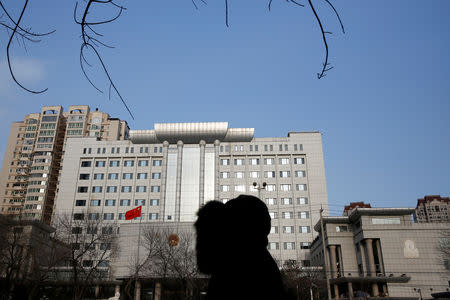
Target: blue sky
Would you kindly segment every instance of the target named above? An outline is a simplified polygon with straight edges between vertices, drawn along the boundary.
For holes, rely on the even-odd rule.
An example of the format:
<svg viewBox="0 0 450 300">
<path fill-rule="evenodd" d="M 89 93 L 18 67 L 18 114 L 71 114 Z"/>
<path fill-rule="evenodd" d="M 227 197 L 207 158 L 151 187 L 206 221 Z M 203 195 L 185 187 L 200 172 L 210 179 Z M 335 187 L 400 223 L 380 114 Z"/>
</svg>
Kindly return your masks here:
<svg viewBox="0 0 450 300">
<path fill-rule="evenodd" d="M 72 20 L 75 1 L 30 0 L 30 6 L 22 21 L 37 31 L 56 29 L 56 33 L 38 44 L 27 45 L 27 50 L 15 43 L 13 54 L 18 77 L 31 88 L 50 88 L 42 95 L 27 94 L 12 84 L 6 71 L 4 47 L 0 48 L 0 116 L 3 127 L 8 129 L 13 121 L 22 119 L 26 113 L 39 111 L 42 105 L 88 104 L 128 121 L 131 129 L 148 129 L 158 122 L 228 121 L 231 127 L 254 127 L 257 137 L 286 136 L 289 131 L 322 131 L 329 203 L 332 213 L 339 213 L 349 201 L 364 201 L 376 206 L 415 206 L 417 198 L 430 194 L 450 195 L 450 58 L 448 51 L 450 44 L 450 0 L 423 1 L 333 1 L 344 22 L 346 34 L 339 33 L 339 24 L 324 1 L 314 1 L 328 31 L 334 32 L 329 38 L 330 61 L 334 68 L 324 79 L 316 80 L 324 55 L 320 32 L 312 13 L 307 6 L 302 8 L 281 0 L 272 2 L 272 11 L 267 11 L 267 2 L 254 0 L 230 1 L 230 28 L 224 25 L 224 2 L 210 0 L 207 6 L 198 1 L 199 10 L 195 9 L 190 0 L 174 1 L 121 1 L 127 8 L 122 17 L 114 23 L 97 28 L 104 36 L 104 41 L 114 45 L 116 49 L 102 49 L 103 56 L 118 87 L 135 115 L 133 122 L 117 98 L 96 92 L 83 77 L 79 66 L 80 30 Z M 107 90 L 106 80 L 94 67 L 91 74 L 100 88 Z M 0 135 L 0 150 L 3 155 L 8 135 L 6 129 Z M 17 7 L 22 1 L 5 1 L 17 17 Z M 0 34 L 1 45 L 6 45 L 6 34 L 3 30 Z"/>
</svg>

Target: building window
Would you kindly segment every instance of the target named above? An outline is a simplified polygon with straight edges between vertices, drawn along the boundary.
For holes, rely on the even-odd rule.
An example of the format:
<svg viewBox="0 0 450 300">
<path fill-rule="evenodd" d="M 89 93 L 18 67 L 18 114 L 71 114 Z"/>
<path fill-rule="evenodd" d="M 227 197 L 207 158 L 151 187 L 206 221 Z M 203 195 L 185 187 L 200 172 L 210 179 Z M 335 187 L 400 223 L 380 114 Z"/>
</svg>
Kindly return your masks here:
<svg viewBox="0 0 450 300">
<path fill-rule="evenodd" d="M 132 187 L 130 186 L 122 186 L 121 191 L 123 193 L 131 193 L 132 191 Z"/>
<path fill-rule="evenodd" d="M 372 218 L 372 224 L 377 224 L 377 225 L 381 224 L 385 225 L 392 224 L 401 224 L 400 218 Z"/>
<path fill-rule="evenodd" d="M 279 151 L 283 151 L 283 145 L 281 144 L 279 144 Z"/>
<path fill-rule="evenodd" d="M 306 177 L 306 171 L 300 170 L 296 171 L 295 172 L 295 176 L 298 177 Z"/>
<path fill-rule="evenodd" d="M 294 233 L 294 226 L 283 226 L 283 233 L 290 234 Z"/>
<path fill-rule="evenodd" d="M 299 226 L 299 232 L 302 233 L 310 233 L 310 226 Z"/>
<path fill-rule="evenodd" d="M 245 185 L 235 185 L 235 191 L 240 192 L 245 192 Z"/>
<path fill-rule="evenodd" d="M 136 192 L 139 192 L 137 193 L 142 192 L 146 192 L 146 186 L 136 186 Z"/>
<path fill-rule="evenodd" d="M 305 162 L 305 158 L 301 157 L 299 158 L 294 158 L 294 164 L 304 164 Z"/>
<path fill-rule="evenodd" d="M 286 178 L 290 177 L 290 171 L 280 171 L 279 173 L 281 178 Z"/>
<path fill-rule="evenodd" d="M 152 179 L 160 179 L 161 177 L 161 173 L 157 172 L 159 173 L 152 173 Z"/>
<path fill-rule="evenodd" d="M 88 219 L 91 220 L 98 220 L 100 215 L 98 214 L 100 213 L 89 213 L 88 215 Z"/>
<path fill-rule="evenodd" d="M 340 226 L 336 226 L 336 232 L 346 232 L 348 231 L 348 227 L 347 226 L 343 226 L 344 225 Z"/>
<path fill-rule="evenodd" d="M 104 218 L 102 219 L 107 220 L 114 220 L 114 213 L 104 213 Z"/>
<path fill-rule="evenodd" d="M 281 198 L 281 201 L 283 205 L 291 205 L 292 203 L 292 198 Z"/>
<path fill-rule="evenodd" d="M 289 160 L 289 158 L 279 158 L 279 164 L 282 165 L 286 165 L 290 163 Z"/>
<path fill-rule="evenodd" d="M 115 206 L 116 200 L 112 199 L 109 199 L 105 200 L 105 206 Z"/>
<path fill-rule="evenodd" d="M 280 187 L 280 191 L 290 191 L 291 189 L 291 185 L 289 184 L 281 184 Z"/>
<path fill-rule="evenodd" d="M 133 167 L 134 165 L 134 160 L 125 160 L 124 163 L 124 167 Z"/>
<path fill-rule="evenodd" d="M 91 163 L 93 162 L 90 161 L 82 161 L 81 163 L 81 167 L 91 167 Z"/>
<path fill-rule="evenodd" d="M 259 165 L 259 158 L 250 158 L 249 160 L 249 164 L 252 165 Z"/>
<path fill-rule="evenodd" d="M 257 171 L 252 171 L 250 172 L 249 173 L 249 177 L 252 178 L 259 178 L 259 172 Z"/>
<path fill-rule="evenodd" d="M 159 199 L 151 199 L 150 202 L 150 206 L 159 206 Z"/>
<path fill-rule="evenodd" d="M 293 215 L 293 212 L 282 212 L 282 218 L 285 219 L 292 219 Z"/>
<path fill-rule="evenodd" d="M 102 191 L 102 186 L 93 186 L 92 189 L 92 193 L 101 193 Z"/>
<path fill-rule="evenodd" d="M 309 217 L 309 212 L 307 211 L 303 211 L 298 213 L 298 217 L 301 219 L 308 219 Z"/>
<path fill-rule="evenodd" d="M 151 192 L 160 192 L 160 186 L 151 186 Z"/>
<path fill-rule="evenodd" d="M 111 162 L 110 160 L 109 166 L 112 167 L 119 167 L 120 165 L 120 161 L 116 160 L 112 160 Z"/>
<path fill-rule="evenodd" d="M 79 174 L 79 179 L 82 180 L 89 180 L 90 176 L 90 174 Z"/>
<path fill-rule="evenodd" d="M 297 191 L 306 191 L 307 189 L 307 188 L 306 184 L 297 184 L 296 187 Z"/>
<path fill-rule="evenodd" d="M 220 174 L 221 178 L 229 178 L 230 176 L 229 177 L 230 173 L 228 172 L 221 172 Z"/>
<path fill-rule="evenodd" d="M 303 249 L 310 249 L 310 244 L 312 243 L 308 242 L 301 242 L 300 244 L 300 248 Z"/>
<path fill-rule="evenodd" d="M 270 233 L 273 234 L 277 234 L 278 232 L 278 226 L 271 226 L 271 228 Z"/>
<path fill-rule="evenodd" d="M 230 164 L 230 160 L 228 159 L 221 159 L 221 165 L 229 165 Z"/>
<path fill-rule="evenodd" d="M 298 149 L 297 144 L 294 144 L 294 151 L 297 151 Z"/>
<path fill-rule="evenodd" d="M 135 206 L 145 206 L 145 199 L 136 199 L 135 202 Z"/>
<path fill-rule="evenodd" d="M 228 192 L 230 188 L 230 186 L 228 185 L 223 185 L 222 184 L 221 189 L 223 192 Z"/>
<path fill-rule="evenodd" d="M 265 165 L 273 165 L 274 163 L 274 158 L 265 158 L 264 161 Z"/>
<path fill-rule="evenodd" d="M 235 172 L 235 178 L 240 178 L 238 179 L 244 178 L 244 172 Z"/>
<path fill-rule="evenodd" d="M 270 242 L 268 245 L 268 249 L 271 250 L 278 250 L 279 248 L 279 243 L 277 242 Z"/>
<path fill-rule="evenodd" d="M 244 165 L 245 161 L 244 159 L 234 159 L 234 165 Z"/>
<path fill-rule="evenodd" d="M 121 199 L 120 202 L 120 206 L 130 206 L 130 204 L 131 200 L 129 199 Z"/>
<path fill-rule="evenodd" d="M 148 166 L 148 160 L 138 160 L 138 165 L 139 167 L 143 167 Z"/>
<path fill-rule="evenodd" d="M 90 206 L 100 206 L 101 204 L 101 200 L 95 199 L 91 200 L 90 201 Z"/>
<path fill-rule="evenodd" d="M 285 250 L 295 250 L 295 242 L 284 242 L 283 245 Z"/>
<path fill-rule="evenodd" d="M 138 173 L 137 175 L 137 179 L 147 179 L 148 175 L 148 173 Z M 152 173 L 155 174 L 161 174 L 159 173 Z M 154 177 L 153 179 L 155 179 Z"/>
<path fill-rule="evenodd" d="M 88 191 L 88 187 L 82 186 L 80 187 L 78 187 L 77 192 L 80 193 L 87 193 Z"/>
<path fill-rule="evenodd" d="M 269 205 L 276 205 L 277 203 L 277 199 L 275 198 L 266 198 L 265 201 L 266 199 L 266 204 Z"/>
<path fill-rule="evenodd" d="M 277 219 L 278 217 L 278 213 L 276 212 L 269 212 L 269 214 L 272 220 L 273 219 Z"/>
<path fill-rule="evenodd" d="M 109 173 L 108 175 L 108 179 L 111 180 L 117 180 L 118 178 L 118 173 Z"/>
<path fill-rule="evenodd" d="M 95 166 L 98 167 L 105 167 L 106 165 L 106 161 L 96 161 Z"/>
<path fill-rule="evenodd" d="M 73 219 L 76 220 L 84 220 L 84 214 L 82 213 L 74 213 L 73 215 Z"/>
<path fill-rule="evenodd" d="M 86 206 L 86 200 L 76 200 L 75 206 Z"/>
<path fill-rule="evenodd" d="M 265 177 L 268 178 L 274 178 L 275 176 L 275 171 L 265 171 Z"/>
<path fill-rule="evenodd" d="M 153 166 L 162 166 L 162 160 L 153 160 Z"/>
<path fill-rule="evenodd" d="M 104 173 L 94 173 L 94 175 L 93 179 L 96 180 L 103 180 L 104 178 Z"/>
<path fill-rule="evenodd" d="M 149 213 L 149 220 L 158 220 L 159 214 L 157 213 Z"/>
<path fill-rule="evenodd" d="M 72 227 L 72 234 L 82 234 L 82 227 Z"/>
<path fill-rule="evenodd" d="M 266 191 L 276 191 L 276 185 L 274 184 L 267 184 L 266 187 Z"/>
<path fill-rule="evenodd" d="M 133 174 L 131 173 L 123 173 L 122 175 L 122 179 L 127 180 L 131 180 L 133 178 Z"/>
<path fill-rule="evenodd" d="M 299 205 L 303 205 L 308 204 L 308 198 L 304 197 L 301 197 L 297 198 L 297 204 Z"/>
<path fill-rule="evenodd" d="M 118 218 L 118 220 L 125 220 L 125 213 L 119 213 Z"/>
<path fill-rule="evenodd" d="M 117 191 L 117 186 L 107 186 L 106 192 L 109 193 L 116 193 Z"/>
</svg>

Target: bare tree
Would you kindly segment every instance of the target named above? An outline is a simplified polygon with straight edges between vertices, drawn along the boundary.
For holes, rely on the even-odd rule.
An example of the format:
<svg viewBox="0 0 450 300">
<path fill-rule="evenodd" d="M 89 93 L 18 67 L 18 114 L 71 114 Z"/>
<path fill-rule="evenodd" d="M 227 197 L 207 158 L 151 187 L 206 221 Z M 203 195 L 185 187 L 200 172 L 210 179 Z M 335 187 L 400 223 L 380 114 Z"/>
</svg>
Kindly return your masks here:
<svg viewBox="0 0 450 300">
<path fill-rule="evenodd" d="M 441 236 L 439 239 L 438 248 L 442 262 L 446 270 L 450 272 L 450 230 L 444 230 L 441 232 Z"/>
<path fill-rule="evenodd" d="M 121 16 L 126 8 L 112 0 L 86 0 L 84 5 L 80 5 L 76 1 L 74 12 L 74 20 L 80 27 L 81 37 L 82 41 L 80 51 L 80 65 L 83 73 L 91 85 L 99 92 L 103 92 L 91 79 L 86 72 L 86 68 L 92 66 L 86 58 L 86 52 L 91 51 L 99 63 L 101 69 L 105 75 L 109 84 L 109 97 L 111 97 L 111 92 L 114 91 L 121 101 L 132 118 L 134 117 L 114 82 L 108 69 L 102 58 L 100 51 L 101 47 L 114 48 L 101 40 L 103 36 L 97 29 L 99 26 L 108 24 L 114 22 Z M 16 39 L 25 46 L 25 42 L 39 42 L 41 37 L 52 34 L 54 31 L 43 33 L 35 33 L 30 28 L 26 28 L 21 24 L 23 16 L 26 10 L 29 0 L 25 0 L 24 4 L 17 19 L 13 18 L 4 4 L 4 0 L 0 0 L 0 7 L 4 14 L 0 16 L 0 26 L 4 27 L 8 32 L 9 37 L 6 52 L 9 70 L 13 81 L 23 89 L 31 93 L 39 94 L 46 91 L 48 89 L 36 90 L 32 90 L 22 85 L 16 77 L 10 59 L 10 53 L 11 43 Z M 329 49 L 327 36 L 333 33 L 326 29 L 312 0 L 305 0 L 308 6 L 313 14 L 320 29 L 325 52 L 324 59 L 321 69 L 317 74 L 318 79 L 323 78 L 329 70 L 333 68 L 329 62 Z M 116 8 L 116 13 L 109 18 L 103 19 L 95 19 L 95 12 L 108 12 L 112 8 Z M 342 32 L 345 33 L 344 27 L 342 21 L 338 12 L 330 0 L 323 0 L 330 8 L 336 16 L 340 24 Z M 228 28 L 229 25 L 229 0 L 225 0 L 225 23 Z M 296 0 L 285 0 L 298 7 L 304 7 L 305 5 Z M 268 6 L 269 12 L 271 9 L 273 0 L 268 0 Z M 198 9 L 195 0 L 191 0 L 194 7 Z M 199 0 L 203 3 L 206 4 L 206 0 Z"/>
<path fill-rule="evenodd" d="M 319 267 L 310 267 L 302 266 L 296 261 L 286 261 L 284 265 L 282 270 L 282 274 L 285 285 L 288 289 L 291 296 L 291 298 L 308 300 L 311 299 L 311 293 L 314 299 L 321 299 L 320 295 L 321 291 L 326 291 L 326 283 L 324 279 L 325 277 L 323 270 Z"/>
<path fill-rule="evenodd" d="M 59 215 L 55 216 L 54 225 L 56 229 L 55 235 L 58 240 L 66 245 L 70 245 L 70 249 L 68 255 L 66 269 L 73 288 L 73 295 L 74 299 L 82 299 L 88 286 L 93 285 L 96 281 L 107 280 L 113 278 L 109 267 L 109 263 L 114 257 L 118 251 L 117 237 L 118 227 L 116 223 L 103 220 L 97 213 L 89 214 L 85 212 L 71 215 Z M 63 271 L 62 267 L 59 271 Z"/>
</svg>

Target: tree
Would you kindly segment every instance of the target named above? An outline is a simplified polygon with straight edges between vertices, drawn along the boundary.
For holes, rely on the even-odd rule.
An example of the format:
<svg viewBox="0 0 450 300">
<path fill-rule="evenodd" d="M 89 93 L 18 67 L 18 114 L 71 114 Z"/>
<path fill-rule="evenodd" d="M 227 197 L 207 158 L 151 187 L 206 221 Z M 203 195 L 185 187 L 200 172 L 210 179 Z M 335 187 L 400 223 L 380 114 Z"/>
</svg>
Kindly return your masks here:
<svg viewBox="0 0 450 300">
<path fill-rule="evenodd" d="M 197 268 L 195 250 L 194 246 L 195 238 L 194 233 L 189 231 L 174 230 L 168 227 L 161 228 L 150 225 L 146 225 L 142 231 L 141 244 L 145 251 L 140 256 L 140 260 L 137 260 L 137 256 L 132 256 L 130 264 L 130 277 L 134 280 L 141 278 L 152 278 L 164 284 L 168 280 L 176 281 L 183 291 L 183 298 L 188 299 L 193 296 L 194 290 L 198 290 L 197 286 L 199 275 Z"/>
<path fill-rule="evenodd" d="M 447 271 L 450 271 L 450 230 L 444 230 L 441 232 L 441 236 L 439 239 L 438 248 L 440 255 L 442 261 L 444 266 Z"/>
<path fill-rule="evenodd" d="M 108 69 L 100 53 L 102 48 L 113 48 L 100 39 L 104 36 L 98 32 L 97 27 L 116 21 L 121 16 L 126 8 L 112 0 L 86 0 L 84 5 L 80 5 L 76 1 L 74 12 L 74 21 L 79 27 L 81 35 L 81 43 L 79 60 L 81 69 L 86 78 L 95 89 L 101 92 L 86 72 L 86 68 L 91 66 L 91 63 L 86 60 L 86 51 L 91 51 L 99 64 L 109 83 L 109 98 L 112 91 L 119 97 L 129 114 L 134 119 L 133 115 L 116 86 Z M 4 14 L 0 16 L 0 26 L 4 27 L 8 32 L 9 37 L 6 49 L 6 55 L 8 63 L 9 71 L 14 82 L 23 89 L 31 93 L 37 94 L 45 92 L 47 88 L 40 90 L 31 90 L 20 83 L 20 79 L 16 78 L 10 58 L 10 51 L 11 43 L 16 39 L 21 40 L 24 46 L 26 42 L 39 42 L 41 38 L 52 34 L 54 31 L 43 33 L 38 33 L 31 31 L 31 29 L 22 25 L 22 18 L 27 8 L 29 0 L 24 0 L 24 4 L 17 18 L 13 18 L 12 15 L 4 4 L 5 0 L 0 0 L 0 9 Z M 325 29 L 324 25 L 312 0 L 305 0 L 316 20 L 321 32 L 321 36 L 325 50 L 324 61 L 320 70 L 317 74 L 318 79 L 323 78 L 329 70 L 333 69 L 329 62 L 329 50 L 327 36 L 332 33 Z M 324 0 L 325 2 L 335 14 L 340 24 L 342 32 L 345 33 L 344 27 L 338 12 L 329 0 Z M 115 14 L 110 17 L 105 19 L 97 17 L 102 12 L 108 13 L 111 8 L 116 9 Z M 225 0 L 225 23 L 228 28 L 229 22 L 228 0 Z M 296 6 L 304 7 L 306 5 L 294 0 L 285 0 Z M 272 0 L 268 0 L 267 4 L 269 12 L 271 10 Z M 195 8 L 198 9 L 195 0 L 191 0 Z M 200 1 L 206 4 L 205 0 Z"/>
<path fill-rule="evenodd" d="M 72 285 L 74 299 L 82 299 L 86 292 L 87 287 L 94 285 L 99 281 L 112 279 L 112 276 L 109 263 L 114 257 L 118 251 L 117 237 L 118 231 L 118 224 L 103 220 L 98 213 L 91 213 L 84 212 L 71 215 L 70 214 L 56 215 L 53 224 L 56 229 L 54 238 L 70 247 L 66 257 L 66 267 L 59 269 L 59 280 L 69 280 Z M 64 270 L 66 274 L 63 278 Z"/>
<path fill-rule="evenodd" d="M 321 299 L 320 294 L 322 291 L 326 291 L 326 283 L 324 279 L 325 277 L 323 270 L 319 267 L 312 267 L 300 266 L 299 262 L 293 261 L 286 261 L 283 267 L 282 272 L 283 279 L 285 284 L 289 290 L 289 294 L 294 298 L 298 300 L 301 299 L 307 300 L 311 299 L 311 293 L 314 299 Z"/>
</svg>

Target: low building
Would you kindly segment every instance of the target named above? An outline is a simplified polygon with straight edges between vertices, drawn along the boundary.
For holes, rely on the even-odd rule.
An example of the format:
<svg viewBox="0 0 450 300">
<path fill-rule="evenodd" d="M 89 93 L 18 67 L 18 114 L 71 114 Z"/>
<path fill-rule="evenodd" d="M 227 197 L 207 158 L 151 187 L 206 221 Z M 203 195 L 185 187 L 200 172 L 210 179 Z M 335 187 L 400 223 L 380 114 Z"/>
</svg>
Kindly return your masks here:
<svg viewBox="0 0 450 300">
<path fill-rule="evenodd" d="M 347 216 L 323 217 L 323 223 L 324 233 L 323 238 L 326 251 L 324 255 L 321 228 L 321 221 L 317 222 L 314 228 L 320 234 L 311 245 L 312 265 L 325 265 L 330 279 L 331 291 L 335 300 L 344 295 L 351 299 L 356 296 L 368 295 L 407 298 L 430 298 L 432 293 L 448 291 L 450 277 L 439 249 L 439 243 L 446 238 L 442 235 L 450 229 L 447 223 L 414 223 L 412 219 L 414 208 L 356 208 Z"/>
<path fill-rule="evenodd" d="M 450 197 L 442 197 L 439 195 L 430 195 L 420 199 L 418 199 L 416 208 L 414 214 L 414 220 L 417 222 L 449 222 L 450 218 L 449 217 L 450 201 Z"/>
</svg>

